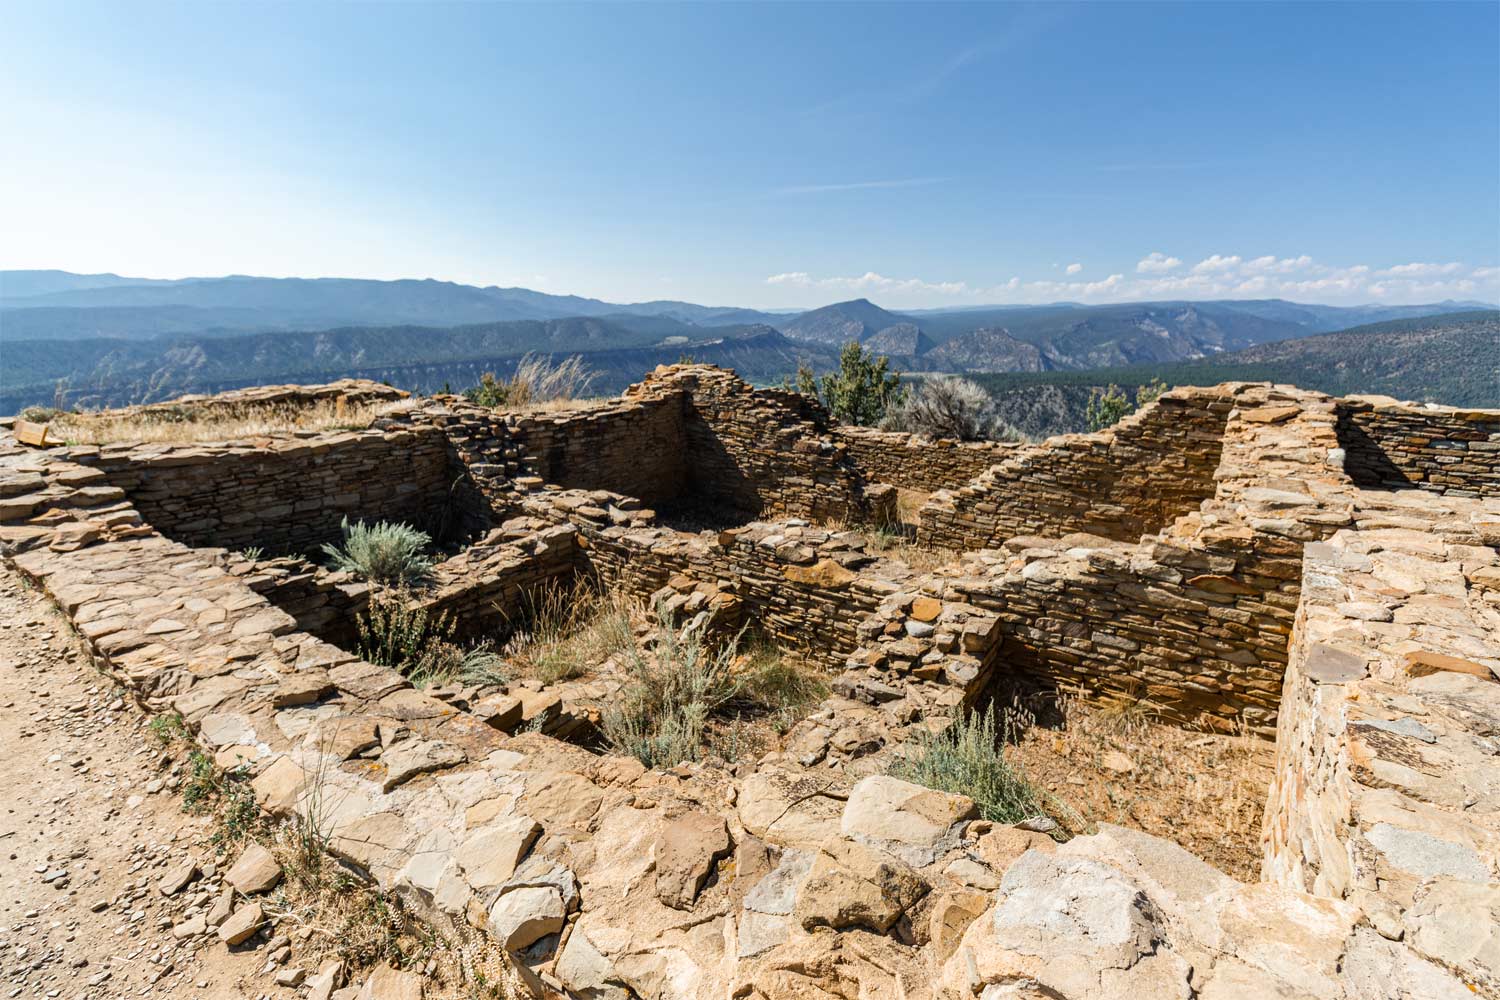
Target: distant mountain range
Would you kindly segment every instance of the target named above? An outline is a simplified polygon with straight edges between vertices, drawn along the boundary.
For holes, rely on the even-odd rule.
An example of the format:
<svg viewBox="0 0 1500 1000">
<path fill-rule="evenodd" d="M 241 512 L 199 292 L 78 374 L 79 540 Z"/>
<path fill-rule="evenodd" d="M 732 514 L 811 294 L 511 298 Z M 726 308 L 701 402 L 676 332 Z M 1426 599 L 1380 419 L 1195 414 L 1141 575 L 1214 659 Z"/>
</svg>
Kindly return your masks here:
<svg viewBox="0 0 1500 1000">
<path fill-rule="evenodd" d="M 158 280 L 52 271 L 0 271 L 0 413 L 51 400 L 60 381 L 74 404 L 114 405 L 269 381 L 317 380 L 357 374 L 424 391 L 470 384 L 485 370 L 506 371 L 527 351 L 580 355 L 601 372 L 600 391 L 611 391 L 639 378 L 646 368 L 685 355 L 731 365 L 753 380 L 777 381 L 804 363 L 821 370 L 834 366 L 839 347 L 853 339 L 890 358 L 899 370 L 985 373 L 1072 372 L 1111 366 L 1174 365 L 1368 323 L 1453 312 L 1462 305 L 1331 307 L 1276 300 L 983 307 L 896 313 L 861 298 L 794 314 L 662 300 L 624 304 L 517 288 L 479 287 L 430 280 L 280 279 L 241 276 Z"/>
<path fill-rule="evenodd" d="M 1085 410 L 1090 393 L 1114 383 L 1129 392 L 1157 378 L 1173 385 L 1209 385 L 1227 381 L 1265 381 L 1289 383 L 1335 395 L 1376 394 L 1420 401 L 1489 408 L 1500 407 L 1500 310 L 1479 310 L 1369 324 L 1338 332 L 1279 341 L 1195 361 L 1088 370 L 972 375 L 995 396 L 1003 416 L 1024 433 L 1037 436 L 1085 429 Z"/>
</svg>

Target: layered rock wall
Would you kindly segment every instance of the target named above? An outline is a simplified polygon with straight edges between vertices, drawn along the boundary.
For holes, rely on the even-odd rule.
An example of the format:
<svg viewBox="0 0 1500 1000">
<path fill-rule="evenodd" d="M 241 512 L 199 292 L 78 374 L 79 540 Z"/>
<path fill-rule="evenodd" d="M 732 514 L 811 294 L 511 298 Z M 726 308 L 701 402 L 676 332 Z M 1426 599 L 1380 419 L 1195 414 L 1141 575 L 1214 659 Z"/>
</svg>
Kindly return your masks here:
<svg viewBox="0 0 1500 1000">
<path fill-rule="evenodd" d="M 1346 468 L 1356 484 L 1366 487 L 1393 489 L 1413 488 L 1461 497 L 1500 497 L 1500 422 L 1495 411 L 1405 404 L 1381 397 L 1342 399 L 1339 405 L 1339 437 L 1347 452 Z"/>
<path fill-rule="evenodd" d="M 962 442 L 943 439 L 931 441 L 910 434 L 857 427 L 838 427 L 834 439 L 845 448 L 856 467 L 860 469 L 867 481 L 882 483 L 923 493 L 963 487 L 993 465 L 1005 460 L 1025 446 L 1006 442 Z"/>
<path fill-rule="evenodd" d="M 341 519 L 401 521 L 441 534 L 449 517 L 449 497 L 464 474 L 450 463 L 448 441 L 439 427 L 393 424 L 366 430 L 225 444 L 107 446 L 69 450 L 74 459 L 104 472 L 110 484 L 122 488 L 143 516 L 160 531 L 190 546 L 237 549 L 254 546 L 273 552 L 308 552 L 339 537 Z"/>
<path fill-rule="evenodd" d="M 1162 528 L 1213 494 L 1225 421 L 1234 404 L 1227 391 L 1182 389 L 1171 392 L 1107 430 L 1087 435 L 1068 435 L 1018 449 L 965 486 L 936 493 L 920 510 L 919 539 L 923 544 L 951 549 L 980 549 L 1019 535 L 1057 536 L 1073 532 L 1086 532 L 1117 540 L 1133 540 Z"/>
</svg>

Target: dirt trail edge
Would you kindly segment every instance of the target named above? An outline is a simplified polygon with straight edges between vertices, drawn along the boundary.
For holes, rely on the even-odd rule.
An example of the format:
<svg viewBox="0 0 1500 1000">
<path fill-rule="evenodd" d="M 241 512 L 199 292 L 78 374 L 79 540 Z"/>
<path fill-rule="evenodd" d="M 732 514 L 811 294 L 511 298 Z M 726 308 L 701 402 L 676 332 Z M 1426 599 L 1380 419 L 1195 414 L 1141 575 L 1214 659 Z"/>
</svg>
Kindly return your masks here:
<svg viewBox="0 0 1500 1000">
<path fill-rule="evenodd" d="M 214 904 L 229 859 L 218 859 L 208 841 L 209 818 L 184 815 L 162 747 L 148 728 L 148 720 L 108 678 L 97 672 L 57 610 L 8 568 L 0 571 L 0 810 L 0 998 L 220 997 L 295 997 L 296 991 L 277 986 L 273 948 L 224 945 L 211 931 L 194 933 Z"/>
</svg>

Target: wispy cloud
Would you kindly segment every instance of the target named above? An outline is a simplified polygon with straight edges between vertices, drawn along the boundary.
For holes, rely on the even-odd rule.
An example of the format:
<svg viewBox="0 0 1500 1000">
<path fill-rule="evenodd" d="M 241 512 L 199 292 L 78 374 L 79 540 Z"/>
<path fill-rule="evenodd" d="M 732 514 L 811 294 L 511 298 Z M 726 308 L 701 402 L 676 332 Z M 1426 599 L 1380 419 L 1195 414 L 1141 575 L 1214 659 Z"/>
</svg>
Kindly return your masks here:
<svg viewBox="0 0 1500 1000">
<path fill-rule="evenodd" d="M 1081 272 L 1084 269 L 1082 263 L 1077 262 L 1069 264 L 1065 269 L 1067 275 L 1075 275 Z"/>
<path fill-rule="evenodd" d="M 931 282 L 915 278 L 892 278 L 871 271 L 859 276 L 815 278 L 806 272 L 789 272 L 773 275 L 765 279 L 767 284 L 802 288 L 847 291 L 869 293 L 922 294 L 950 296 L 962 295 L 972 291 L 965 282 Z"/>
<path fill-rule="evenodd" d="M 821 194 L 863 190 L 923 187 L 943 183 L 946 178 L 934 177 L 905 178 L 818 184 L 809 184 L 788 186 L 776 189 L 773 193 L 782 196 Z"/>
</svg>

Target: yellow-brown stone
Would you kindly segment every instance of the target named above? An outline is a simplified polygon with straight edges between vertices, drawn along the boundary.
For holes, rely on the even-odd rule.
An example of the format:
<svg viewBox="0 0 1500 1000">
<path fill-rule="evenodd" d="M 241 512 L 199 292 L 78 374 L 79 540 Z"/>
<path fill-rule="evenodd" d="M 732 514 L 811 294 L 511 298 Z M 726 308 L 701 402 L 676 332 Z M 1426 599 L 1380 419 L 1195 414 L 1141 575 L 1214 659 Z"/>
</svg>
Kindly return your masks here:
<svg viewBox="0 0 1500 1000">
<path fill-rule="evenodd" d="M 1412 677 L 1423 677 L 1439 672 L 1452 672 L 1468 674 L 1490 680 L 1496 679 L 1491 670 L 1483 665 L 1467 659 L 1426 651 L 1417 651 L 1406 654 L 1404 659 L 1406 672 Z"/>
<path fill-rule="evenodd" d="M 830 559 L 825 558 L 810 566 L 801 566 L 789 565 L 784 570 L 784 575 L 789 581 L 805 585 L 834 589 L 841 589 L 847 587 L 857 578 L 857 574 Z"/>
<path fill-rule="evenodd" d="M 942 603 L 936 599 L 924 596 L 916 598 L 912 603 L 909 616 L 921 622 L 932 622 L 938 618 L 942 610 Z"/>
</svg>

